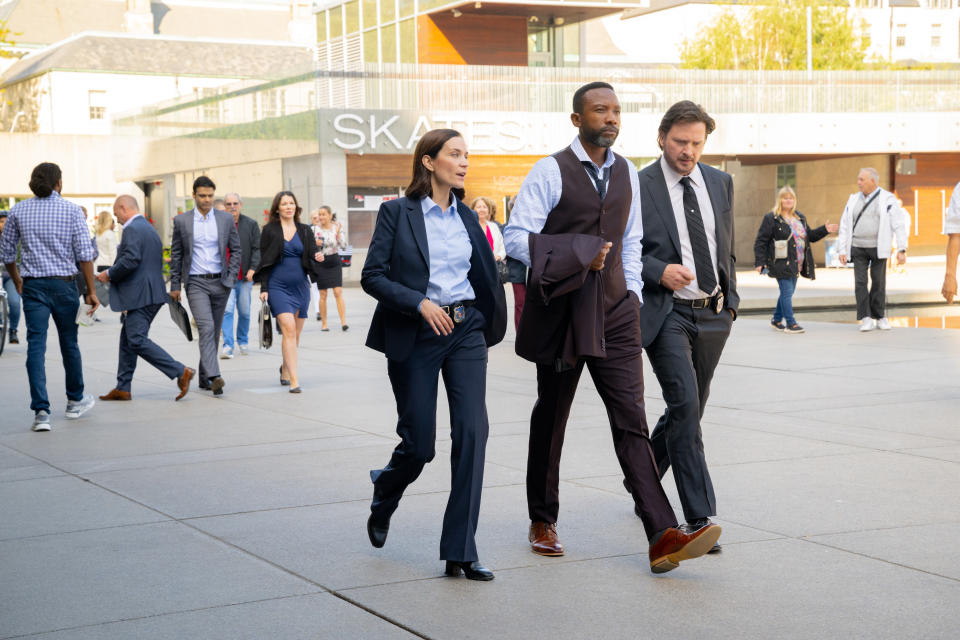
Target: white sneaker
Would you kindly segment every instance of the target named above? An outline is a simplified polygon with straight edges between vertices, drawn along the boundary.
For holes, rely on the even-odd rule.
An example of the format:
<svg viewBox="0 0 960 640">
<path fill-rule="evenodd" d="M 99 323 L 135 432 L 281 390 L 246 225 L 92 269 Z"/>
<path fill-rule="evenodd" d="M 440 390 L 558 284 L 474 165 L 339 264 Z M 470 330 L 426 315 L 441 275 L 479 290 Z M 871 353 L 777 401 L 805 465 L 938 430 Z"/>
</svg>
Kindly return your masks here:
<svg viewBox="0 0 960 640">
<path fill-rule="evenodd" d="M 884 317 L 877 320 L 876 324 L 878 329 L 883 330 L 890 330 L 891 326 L 887 318 Z"/>
<path fill-rule="evenodd" d="M 247 345 L 239 345 L 239 350 L 241 355 L 245 356 L 248 355 L 248 349 Z"/>
<path fill-rule="evenodd" d="M 220 355 L 220 359 L 233 359 L 233 352 L 230 347 L 225 345 L 222 350 Z"/>
<path fill-rule="evenodd" d="M 48 411 L 42 410 L 36 413 L 31 429 L 36 432 L 47 432 L 51 430 L 50 415 Z"/>
<path fill-rule="evenodd" d="M 82 399 L 78 401 L 68 400 L 65 413 L 65 417 L 69 419 L 75 419 L 79 418 L 91 409 L 95 403 L 93 396 L 89 394 L 85 394 Z"/>
<path fill-rule="evenodd" d="M 861 320 L 859 331 L 864 332 L 871 331 L 877 327 L 877 323 L 872 317 L 866 317 Z"/>
</svg>

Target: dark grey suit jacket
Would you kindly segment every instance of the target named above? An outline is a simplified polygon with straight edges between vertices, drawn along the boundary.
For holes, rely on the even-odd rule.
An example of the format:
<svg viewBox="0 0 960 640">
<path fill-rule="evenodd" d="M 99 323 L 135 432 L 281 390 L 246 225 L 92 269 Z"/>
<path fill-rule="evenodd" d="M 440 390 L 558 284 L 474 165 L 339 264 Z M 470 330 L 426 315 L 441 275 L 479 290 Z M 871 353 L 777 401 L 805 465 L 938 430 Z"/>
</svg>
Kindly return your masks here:
<svg viewBox="0 0 960 640">
<path fill-rule="evenodd" d="M 163 258 L 163 248 L 159 235 L 149 222 L 142 215 L 133 219 L 124 230 L 115 262 L 107 271 L 111 285 L 109 290 L 110 308 L 116 311 L 125 311 L 163 303 L 169 300 L 162 274 Z"/>
<path fill-rule="evenodd" d="M 173 220 L 173 232 L 171 245 L 170 280 L 170 291 L 180 291 L 183 284 L 188 284 L 194 243 L 194 209 L 177 216 Z M 241 247 L 237 229 L 231 214 L 224 211 L 214 209 L 211 213 L 215 216 L 218 232 L 218 245 L 222 265 L 220 282 L 227 288 L 232 288 L 237 281 L 241 263 Z"/>
<path fill-rule="evenodd" d="M 642 343 L 645 348 L 656 338 L 667 315 L 673 308 L 673 292 L 659 283 L 667 264 L 682 264 L 680 239 L 673 210 L 662 169 L 658 160 L 639 172 L 639 182 L 643 228 L 642 268 L 643 290 L 643 305 L 639 314 Z M 725 299 L 725 307 L 736 312 L 739 305 L 739 297 L 736 288 L 734 245 L 733 194 L 732 177 L 726 173 L 699 163 L 715 216 L 719 283 Z"/>
</svg>

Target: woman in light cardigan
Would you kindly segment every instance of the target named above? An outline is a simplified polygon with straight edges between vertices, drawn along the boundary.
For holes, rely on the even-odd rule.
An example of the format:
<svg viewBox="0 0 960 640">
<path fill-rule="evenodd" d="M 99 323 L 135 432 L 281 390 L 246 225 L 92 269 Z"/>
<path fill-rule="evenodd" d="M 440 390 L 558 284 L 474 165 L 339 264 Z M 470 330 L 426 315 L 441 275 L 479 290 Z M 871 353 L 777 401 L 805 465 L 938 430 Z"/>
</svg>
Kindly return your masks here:
<svg viewBox="0 0 960 640">
<path fill-rule="evenodd" d="M 119 243 L 115 230 L 115 221 L 110 211 L 104 210 L 98 214 L 95 228 L 96 238 L 96 244 L 98 251 L 98 256 L 93 264 L 97 272 L 105 270 L 112 266 L 116 258 Z"/>
<path fill-rule="evenodd" d="M 478 215 L 481 228 L 487 238 L 493 252 L 496 261 L 500 262 L 506 259 L 506 252 L 501 231 L 495 220 L 496 212 L 496 205 L 491 198 L 484 197 L 477 197 L 472 202 L 471 207 Z"/>
</svg>

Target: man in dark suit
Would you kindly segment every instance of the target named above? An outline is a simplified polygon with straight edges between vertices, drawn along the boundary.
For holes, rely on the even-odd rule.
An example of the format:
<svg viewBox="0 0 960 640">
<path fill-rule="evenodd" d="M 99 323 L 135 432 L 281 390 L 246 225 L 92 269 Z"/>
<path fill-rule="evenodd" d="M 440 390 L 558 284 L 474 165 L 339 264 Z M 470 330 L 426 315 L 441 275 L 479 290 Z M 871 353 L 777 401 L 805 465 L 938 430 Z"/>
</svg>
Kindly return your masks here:
<svg viewBox="0 0 960 640">
<path fill-rule="evenodd" d="M 117 198 L 113 208 L 115 216 L 124 229 L 114 265 L 96 275 L 98 281 L 111 283 L 109 294 L 111 309 L 123 311 L 116 387 L 99 399 L 106 401 L 131 400 L 131 384 L 139 355 L 171 379 L 176 379 L 179 390 L 176 400 L 181 399 L 187 392 L 195 371 L 174 360 L 165 350 L 148 338 L 151 323 L 159 311 L 169 299 L 162 276 L 163 247 L 158 234 L 149 222 L 141 215 L 137 201 L 132 196 L 124 195 Z"/>
<path fill-rule="evenodd" d="M 224 381 L 220 374 L 217 352 L 222 321 L 232 287 L 237 282 L 241 264 L 241 247 L 238 232 L 230 213 L 212 208 L 216 184 L 206 176 L 199 176 L 193 184 L 194 209 L 174 218 L 171 251 L 170 274 L 170 297 L 180 302 L 181 287 L 185 285 L 190 308 L 197 325 L 200 356 L 198 387 L 212 390 L 215 396 L 223 393 Z"/>
<path fill-rule="evenodd" d="M 642 343 L 661 386 L 666 408 L 650 438 L 661 477 L 672 466 L 688 529 L 696 530 L 710 524 L 710 516 L 716 515 L 714 490 L 705 460 L 700 423 L 708 397 L 711 380 L 736 315 L 739 302 L 735 273 L 732 176 L 699 162 L 707 136 L 715 129 L 714 120 L 698 105 L 686 100 L 671 106 L 662 119 L 657 138 L 663 152 L 660 159 L 638 173 L 644 232 L 643 260 L 644 304 L 639 314 Z"/>
<path fill-rule="evenodd" d="M 559 465 L 567 419 L 581 373 L 586 365 L 608 412 L 615 451 L 646 532 L 651 570 L 659 574 L 676 568 L 679 562 L 705 554 L 721 533 L 716 524 L 690 532 L 681 529 L 662 488 L 652 454 L 643 401 L 643 366 L 636 314 L 645 297 L 641 282 L 642 225 L 636 172 L 630 162 L 610 150 L 620 131 L 620 103 L 610 84 L 595 81 L 580 88 L 574 94 L 571 121 L 579 133 L 568 147 L 536 163 L 521 187 L 505 233 L 507 252 L 532 268 L 515 346 L 517 354 L 536 363 L 538 398 L 532 412 L 527 467 L 527 503 L 531 522 L 528 539 L 535 554 L 560 557 L 565 551 L 556 529 L 559 507 Z"/>
</svg>

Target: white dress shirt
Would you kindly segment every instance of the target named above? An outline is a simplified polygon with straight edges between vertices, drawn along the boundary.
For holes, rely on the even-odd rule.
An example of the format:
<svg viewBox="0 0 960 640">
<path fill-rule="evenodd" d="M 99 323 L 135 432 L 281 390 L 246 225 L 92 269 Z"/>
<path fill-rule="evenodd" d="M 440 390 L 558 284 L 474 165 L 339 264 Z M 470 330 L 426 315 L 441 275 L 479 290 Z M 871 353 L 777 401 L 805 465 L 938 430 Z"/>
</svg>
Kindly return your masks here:
<svg viewBox="0 0 960 640">
<path fill-rule="evenodd" d="M 960 182 L 954 188 L 944 220 L 943 229 L 943 234 L 951 234 L 960 233 Z"/>
<path fill-rule="evenodd" d="M 562 178 L 558 163 L 551 155 L 538 161 L 526 177 L 518 193 L 507 225 L 503 234 L 507 255 L 530 266 L 528 237 L 530 233 L 540 233 L 545 225 L 549 214 L 558 204 L 562 191 Z M 623 237 L 621 253 L 627 288 L 635 292 L 642 303 L 641 255 L 643 231 L 640 204 L 639 178 L 636 171 L 628 161 L 627 171 L 632 192 L 629 214 Z M 613 166 L 617 156 L 608 148 L 604 163 L 600 168 L 590 160 L 578 136 L 571 143 L 570 148 L 581 162 L 590 162 L 599 173 Z M 596 190 L 596 185 L 590 172 L 584 167 L 585 172 Z"/>
<path fill-rule="evenodd" d="M 706 293 L 700 289 L 696 277 L 696 268 L 683 205 L 683 186 L 679 181 L 684 177 L 672 169 L 662 155 L 659 161 L 664 175 L 677 227 L 681 248 L 681 263 L 694 274 L 694 279 L 687 287 L 674 291 L 674 297 L 693 300 L 715 294 L 720 288 L 718 283 L 713 292 Z M 719 283 L 719 276 L 717 270 L 717 248 L 715 216 L 702 173 L 698 163 L 689 175 L 700 209 L 716 282 Z"/>
<path fill-rule="evenodd" d="M 196 208 L 193 211 L 193 231 L 194 239 L 190 275 L 212 274 L 221 273 L 223 268 L 219 248 L 218 231 L 214 211 L 212 207 L 205 216 L 200 214 Z"/>
</svg>

